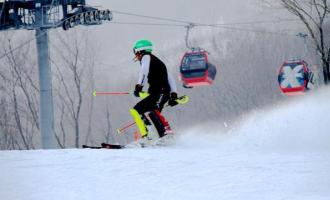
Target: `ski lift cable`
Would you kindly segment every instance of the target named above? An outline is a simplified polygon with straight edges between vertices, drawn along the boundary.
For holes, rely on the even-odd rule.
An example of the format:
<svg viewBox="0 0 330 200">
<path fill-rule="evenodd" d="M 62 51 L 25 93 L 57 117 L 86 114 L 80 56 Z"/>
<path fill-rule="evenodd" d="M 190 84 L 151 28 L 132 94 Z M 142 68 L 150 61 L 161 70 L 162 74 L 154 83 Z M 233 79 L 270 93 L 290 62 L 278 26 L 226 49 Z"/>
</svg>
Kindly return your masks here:
<svg viewBox="0 0 330 200">
<path fill-rule="evenodd" d="M 224 25 L 216 25 L 210 24 L 208 25 L 202 25 L 205 26 L 215 28 L 219 28 L 233 30 L 247 32 L 251 32 L 264 34 L 277 35 L 287 36 L 292 37 L 297 37 L 295 36 L 297 35 L 288 33 L 280 32 L 273 32 L 264 30 L 252 29 L 236 27 Z M 201 26 L 200 24 L 199 26 Z"/>
<path fill-rule="evenodd" d="M 242 25 L 259 24 L 275 23 L 288 22 L 293 22 L 300 21 L 300 19 L 279 19 L 277 20 L 267 20 L 255 21 L 239 22 L 226 23 L 216 24 L 213 25 Z"/>
<path fill-rule="evenodd" d="M 22 43 L 16 47 L 9 51 L 5 53 L 0 56 L 0 60 L 11 53 L 23 47 L 33 41 L 45 34 L 47 32 L 42 32 L 44 33 L 41 33 L 35 37 L 32 38 Z"/>
<path fill-rule="evenodd" d="M 294 35 L 289 34 L 274 32 L 270 32 L 258 30 L 247 29 L 235 27 L 230 27 L 226 25 L 244 24 L 265 23 L 274 23 L 279 21 L 256 21 L 235 23 L 221 24 L 207 24 L 195 23 L 188 21 L 180 20 L 165 18 L 150 16 L 136 14 L 118 11 L 111 11 L 114 13 L 133 16 L 146 18 L 165 21 L 175 22 L 179 23 L 183 23 L 182 25 L 178 24 L 168 24 L 146 23 L 124 22 L 109 22 L 112 24 L 126 24 L 133 25 L 133 24 L 137 25 L 158 26 L 163 26 L 182 27 L 186 27 L 192 24 L 195 26 L 206 26 L 219 28 L 235 30 L 249 32 L 254 32 L 268 34 L 287 35 L 292 36 Z M 0 56 L 0 60 L 12 52 L 23 47 L 29 43 L 33 41 L 45 33 L 42 33 L 33 38 L 28 40 L 20 45 L 14 48 L 10 51 L 5 53 Z M 295 19 L 285 19 L 283 20 L 278 20 L 281 21 L 292 21 Z M 52 6 L 54 2 L 54 1 L 55 0 L 52 0 Z M 6 0 L 3 2 L 5 3 L 7 1 Z M 4 8 L 4 3 L 3 6 Z"/>
<path fill-rule="evenodd" d="M 262 21 L 258 21 L 252 22 L 254 21 L 246 22 L 229 23 L 211 24 L 202 24 L 198 25 L 195 23 L 190 23 L 188 24 L 193 24 L 196 26 L 205 26 L 209 25 L 218 26 L 237 25 L 248 25 L 253 24 L 272 23 L 276 23 L 292 21 L 299 21 L 299 19 L 285 19 L 283 20 L 276 20 Z M 153 26 L 151 25 L 158 26 L 167 26 L 180 27 L 184 27 L 188 25 L 184 24 L 186 25 L 180 24 L 174 24 L 168 23 L 164 24 L 160 23 L 150 23 L 136 22 L 118 21 L 112 21 L 108 23 L 119 24 L 121 24 L 126 25 L 124 24 L 133 25 L 147 25 Z"/>
<path fill-rule="evenodd" d="M 282 35 L 295 36 L 294 34 L 290 34 L 274 32 L 264 31 L 249 29 L 235 27 L 227 26 L 229 25 L 250 24 L 271 23 L 281 22 L 286 21 L 296 21 L 299 19 L 287 19 L 270 21 L 272 20 L 266 21 L 252 21 L 248 22 L 232 23 L 214 24 L 210 24 L 198 23 L 189 21 L 166 18 L 151 16 L 137 14 L 135 13 L 131 13 L 119 11 L 111 11 L 114 13 L 144 18 L 153 19 L 157 20 L 175 22 L 179 23 L 183 23 L 186 24 L 181 26 L 186 28 L 186 27 L 191 25 L 198 26 L 206 26 L 215 28 L 219 28 L 235 30 L 241 31 L 254 32 L 268 34 L 277 34 Z M 144 25 L 148 25 L 145 23 L 135 23 L 133 22 L 129 24 Z M 177 24 L 175 24 L 175 26 L 180 26 Z M 150 25 L 152 24 L 147 24 Z"/>
<path fill-rule="evenodd" d="M 143 15 L 132 13 L 125 12 L 112 10 L 113 14 L 114 13 L 125 15 L 133 16 L 137 17 L 146 18 L 158 20 L 165 21 L 174 22 L 188 24 L 189 24 L 193 22 L 187 21 L 174 19 L 166 18 L 151 16 Z"/>
<path fill-rule="evenodd" d="M 147 23 L 131 22 L 123 22 L 117 21 L 119 22 L 113 21 L 112 21 L 108 23 L 115 24 L 130 25 L 139 25 L 154 26 L 162 26 L 177 27 L 184 27 L 184 25 L 180 24 L 168 24 L 170 23 L 166 24 L 164 23 L 165 24 L 159 23 Z"/>
<path fill-rule="evenodd" d="M 170 18 L 157 17 L 153 16 L 142 15 L 134 13 L 131 13 L 119 11 L 111 11 L 114 13 L 125 15 L 134 16 L 143 18 L 147 18 L 152 19 L 164 21 L 175 22 L 187 24 L 195 24 L 196 26 L 201 25 L 207 25 L 203 23 L 198 23 L 190 21 L 174 19 Z M 240 22 L 229 23 L 217 24 L 211 24 L 214 25 L 234 25 L 247 24 L 251 24 L 270 23 L 286 22 L 293 21 L 299 21 L 299 19 L 282 19 L 278 20 L 270 20 L 258 21 Z"/>
<path fill-rule="evenodd" d="M 203 27 L 219 28 L 226 29 L 240 31 L 249 32 L 253 32 L 265 34 L 279 35 L 292 36 L 292 37 L 296 35 L 294 34 L 285 33 L 275 32 L 265 31 L 261 30 L 253 29 L 242 28 L 224 25 L 216 24 L 199 24 L 191 23 L 187 25 L 173 24 L 161 24 L 153 23 L 127 22 L 109 22 L 112 24 L 132 25 L 153 26 L 160 26 L 177 27 L 181 27 L 186 28 L 193 24 L 193 27 L 198 27 L 196 26 Z"/>
</svg>

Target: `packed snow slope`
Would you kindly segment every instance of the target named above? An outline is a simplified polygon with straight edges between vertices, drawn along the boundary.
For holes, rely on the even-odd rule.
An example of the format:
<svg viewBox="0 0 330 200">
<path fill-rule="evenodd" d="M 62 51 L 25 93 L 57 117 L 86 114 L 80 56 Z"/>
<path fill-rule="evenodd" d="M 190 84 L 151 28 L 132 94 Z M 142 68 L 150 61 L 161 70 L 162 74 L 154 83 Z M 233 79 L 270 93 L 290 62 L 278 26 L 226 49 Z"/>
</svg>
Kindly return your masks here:
<svg viewBox="0 0 330 200">
<path fill-rule="evenodd" d="M 226 127 L 231 130 L 225 135 L 220 127 L 224 126 L 215 122 L 180 132 L 181 136 L 175 146 L 158 148 L 110 150 L 72 149 L 61 150 L 5 151 L 0 152 L 0 197 L 4 200 L 88 200 L 93 199 L 102 200 L 116 199 L 130 200 L 145 199 L 170 200 L 231 199 L 276 200 L 280 199 L 297 200 L 330 200 L 330 137 L 329 132 L 330 90 L 321 90 L 316 94 L 295 98 L 286 104 L 274 106 L 266 111 L 256 111 L 244 117 L 241 122 L 234 127 Z"/>
</svg>

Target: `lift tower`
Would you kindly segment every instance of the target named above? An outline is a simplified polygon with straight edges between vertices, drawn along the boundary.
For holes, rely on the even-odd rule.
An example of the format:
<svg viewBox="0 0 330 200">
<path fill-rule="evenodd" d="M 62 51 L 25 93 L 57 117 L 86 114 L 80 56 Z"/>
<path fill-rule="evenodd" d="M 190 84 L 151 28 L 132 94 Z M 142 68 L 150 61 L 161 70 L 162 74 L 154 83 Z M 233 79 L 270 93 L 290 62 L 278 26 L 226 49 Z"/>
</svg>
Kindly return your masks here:
<svg viewBox="0 0 330 200">
<path fill-rule="evenodd" d="M 108 10 L 100 10 L 94 7 L 86 6 L 85 0 L 5 0 L 0 3 L 0 31 L 4 31 L 10 29 L 22 29 L 35 30 L 36 43 L 37 49 L 39 70 L 40 112 L 41 136 L 42 148 L 47 149 L 56 148 L 54 130 L 54 115 L 53 108 L 52 85 L 51 67 L 49 62 L 48 29 L 62 27 L 65 31 L 77 25 L 99 25 L 105 20 L 112 21 L 112 12 Z"/>
</svg>

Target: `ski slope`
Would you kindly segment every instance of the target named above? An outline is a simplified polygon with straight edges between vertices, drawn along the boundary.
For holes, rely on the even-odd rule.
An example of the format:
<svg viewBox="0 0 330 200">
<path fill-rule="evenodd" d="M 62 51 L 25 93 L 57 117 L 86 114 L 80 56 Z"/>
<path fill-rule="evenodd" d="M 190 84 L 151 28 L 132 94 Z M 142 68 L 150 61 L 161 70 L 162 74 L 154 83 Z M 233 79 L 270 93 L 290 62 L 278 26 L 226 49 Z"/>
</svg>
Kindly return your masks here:
<svg viewBox="0 0 330 200">
<path fill-rule="evenodd" d="M 321 90 L 316 94 L 294 99 L 282 105 L 273 106 L 270 110 L 256 111 L 241 118 L 243 120 L 234 127 L 228 127 L 229 131 L 225 135 L 221 125 L 215 122 L 197 126 L 185 131 L 179 131 L 182 135 L 175 146 L 163 148 L 129 149 L 115 150 L 70 149 L 63 150 L 0 151 L 0 199 L 5 200 L 92 200 L 107 200 L 111 199 L 122 200 L 152 199 L 163 200 L 203 199 L 240 200 L 258 199 L 263 200 L 277 200 L 281 199 L 296 200 L 330 200 L 330 133 L 329 129 L 330 97 L 330 90 Z"/>
</svg>

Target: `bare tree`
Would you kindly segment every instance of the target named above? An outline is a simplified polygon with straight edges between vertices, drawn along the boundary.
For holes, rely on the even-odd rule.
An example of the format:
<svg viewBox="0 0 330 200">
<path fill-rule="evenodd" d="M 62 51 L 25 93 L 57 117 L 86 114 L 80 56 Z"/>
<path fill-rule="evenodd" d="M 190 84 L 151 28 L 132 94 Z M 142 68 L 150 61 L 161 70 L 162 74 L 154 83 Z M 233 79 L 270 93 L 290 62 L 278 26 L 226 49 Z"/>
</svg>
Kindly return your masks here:
<svg viewBox="0 0 330 200">
<path fill-rule="evenodd" d="M 110 121 L 110 114 L 108 106 L 107 107 L 106 112 L 107 124 L 106 137 L 105 135 L 106 139 L 106 143 L 109 143 L 110 139 L 110 136 L 112 136 L 111 131 L 112 133 L 112 129 Z"/>
<path fill-rule="evenodd" d="M 38 93 L 38 88 L 34 82 L 32 81 L 33 79 L 31 76 L 31 72 L 28 72 L 27 68 L 30 68 L 23 64 L 24 60 L 28 60 L 26 55 L 29 51 L 29 48 L 24 52 L 21 53 L 22 58 L 18 58 L 18 57 L 14 55 L 11 42 L 12 41 L 8 40 L 9 52 L 11 53 L 7 55 L 7 56 L 9 63 L 12 68 L 13 77 L 17 77 L 17 83 L 24 95 L 29 111 L 31 114 L 33 122 L 39 131 L 39 121 L 38 116 L 37 101 L 34 94 Z M 18 64 L 17 60 L 21 60 L 20 64 L 19 62 Z"/>
<path fill-rule="evenodd" d="M 55 137 L 59 146 L 61 147 L 59 148 L 65 148 L 66 146 L 66 139 L 67 135 L 64 125 L 65 106 L 62 100 L 59 107 L 61 110 L 61 111 L 59 123 L 59 127 L 62 134 L 62 137 L 59 136 L 56 132 L 55 130 Z"/>
<path fill-rule="evenodd" d="M 13 43 L 12 36 L 4 35 L 2 43 L 6 56 L 2 64 L 4 67 L 0 73 L 0 77 L 3 81 L 0 87 L 3 91 L 1 93 L 2 110 L 1 119 L 2 139 L 4 139 L 3 144 L 1 148 L 12 149 L 31 149 L 35 148 L 35 136 L 39 131 L 38 106 L 38 89 L 34 82 L 36 74 L 35 71 L 36 69 L 31 61 L 33 62 L 28 55 L 34 50 L 28 45 L 18 50 L 14 53 L 12 46 Z"/>
<path fill-rule="evenodd" d="M 56 137 L 59 144 L 62 148 L 66 148 L 66 143 L 70 142 L 68 134 L 74 132 L 74 146 L 78 149 L 85 131 L 87 135 L 84 140 L 85 143 L 92 131 L 92 123 L 93 101 L 92 97 L 93 77 L 94 54 L 90 53 L 88 49 L 91 45 L 84 34 L 84 33 L 71 32 L 67 33 L 67 37 L 63 37 L 59 34 L 57 34 L 58 42 L 51 42 L 54 52 L 53 58 L 51 60 L 55 68 L 55 75 L 57 83 L 55 86 L 55 91 L 57 110 L 60 111 Z M 81 123 L 81 121 L 86 121 L 86 123 Z"/>
<path fill-rule="evenodd" d="M 13 126 L 10 126 L 10 122 L 11 122 L 9 113 L 8 104 L 7 100 L 3 97 L 0 101 L 0 149 L 14 149 L 14 136 L 13 138 L 14 133 L 12 132 L 13 128 Z"/>
<path fill-rule="evenodd" d="M 324 83 L 328 84 L 330 80 L 330 73 L 329 69 L 330 65 L 330 45 L 329 30 L 326 31 L 326 26 L 328 26 L 330 22 L 329 21 L 330 12 L 329 11 L 329 1 L 325 0 L 309 0 L 305 1 L 293 0 L 281 0 L 282 5 L 290 12 L 296 16 L 300 19 L 307 29 L 309 34 L 310 35 L 315 46 L 317 51 L 321 58 L 324 78 Z"/>
<path fill-rule="evenodd" d="M 63 123 L 63 112 L 64 114 L 63 106 L 65 105 L 70 116 L 73 121 L 74 130 L 75 134 L 75 147 L 79 148 L 79 139 L 80 133 L 79 126 L 80 114 L 82 103 L 82 99 L 81 76 L 80 65 L 79 67 L 78 59 L 80 51 L 77 45 L 73 51 L 70 50 L 69 54 L 60 53 L 63 60 L 65 64 L 65 69 L 63 70 L 70 74 L 70 77 L 73 78 L 74 90 L 71 89 L 70 81 L 69 77 L 65 77 L 64 73 L 57 66 L 58 74 L 60 78 L 60 82 L 63 87 L 65 95 L 59 93 L 61 99 L 63 103 L 62 102 L 61 123 L 60 121 L 62 133 L 65 134 Z M 65 70 L 70 70 L 68 71 Z M 62 146 L 64 145 L 59 145 Z"/>
<path fill-rule="evenodd" d="M 89 95 L 89 102 L 88 119 L 88 124 L 87 131 L 85 139 L 85 144 L 87 144 L 92 134 L 92 124 L 94 109 L 94 97 L 91 95 Z M 89 91 L 93 91 L 95 88 L 94 66 L 94 62 L 91 63 L 88 74 L 88 78 L 90 81 L 90 86 Z"/>
<path fill-rule="evenodd" d="M 110 115 L 109 107 L 107 104 L 106 109 L 106 120 L 107 124 L 105 132 L 106 133 L 105 135 L 106 143 L 117 143 L 117 139 L 115 135 L 114 134 L 113 129 L 111 124 Z"/>
</svg>

